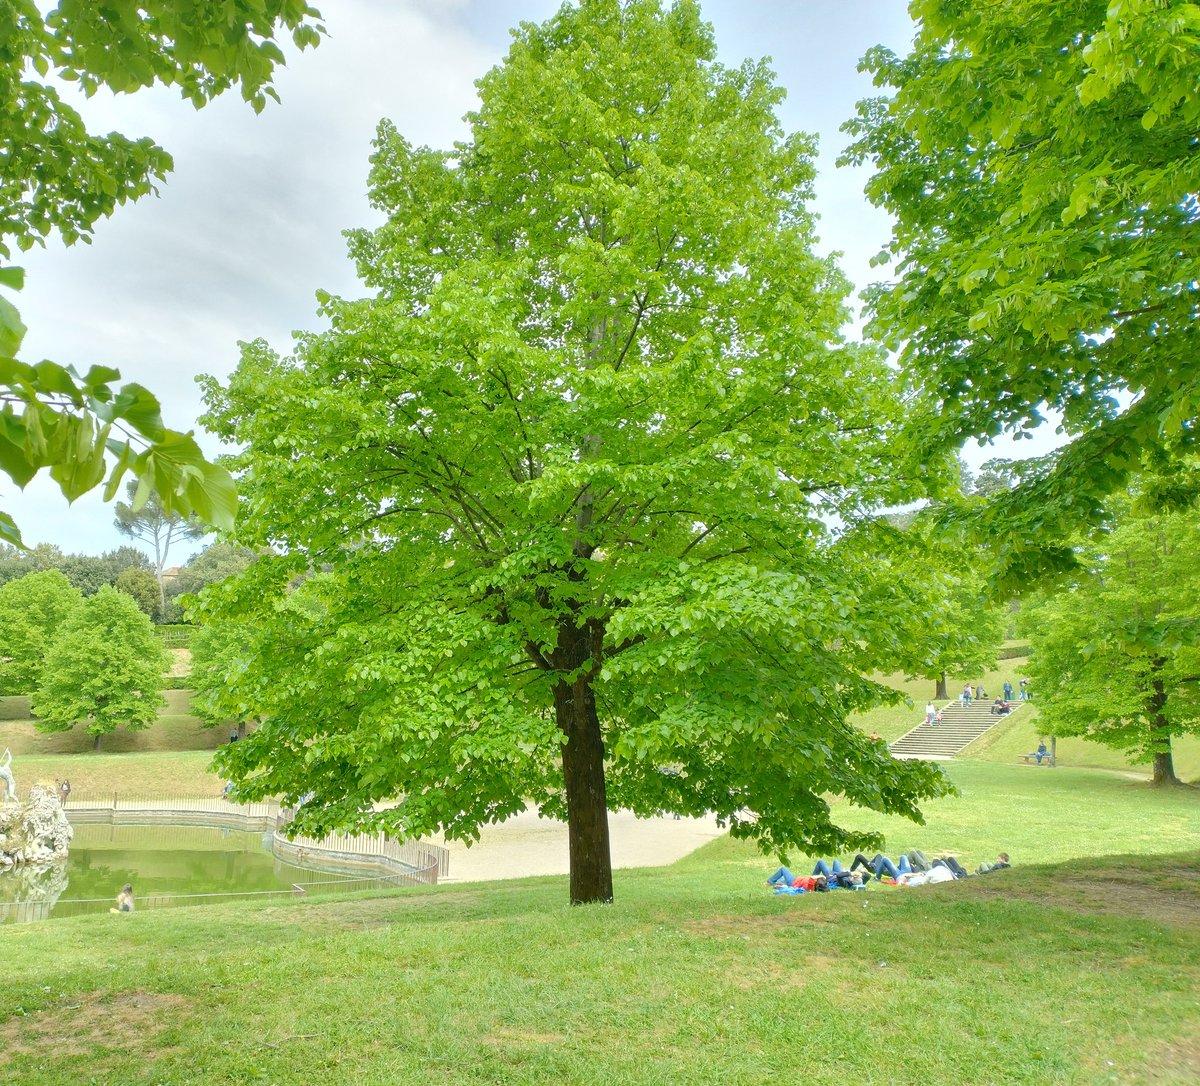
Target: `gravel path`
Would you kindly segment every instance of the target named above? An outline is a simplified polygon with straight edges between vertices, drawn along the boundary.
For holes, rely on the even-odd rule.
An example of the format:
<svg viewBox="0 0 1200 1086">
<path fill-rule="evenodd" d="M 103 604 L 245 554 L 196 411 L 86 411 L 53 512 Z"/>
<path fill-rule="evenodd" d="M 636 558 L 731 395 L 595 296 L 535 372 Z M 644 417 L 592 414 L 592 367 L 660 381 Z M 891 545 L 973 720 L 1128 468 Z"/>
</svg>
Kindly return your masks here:
<svg viewBox="0 0 1200 1086">
<path fill-rule="evenodd" d="M 482 828 L 480 842 L 469 846 L 453 841 L 434 840 L 450 851 L 448 878 L 440 881 L 457 883 L 545 875 L 566 875 L 569 869 L 567 829 L 564 823 L 539 817 L 534 810 L 529 809 L 500 824 Z M 627 811 L 609 813 L 613 868 L 664 866 L 677 860 L 724 833 L 712 818 L 662 818 L 640 819 Z"/>
</svg>

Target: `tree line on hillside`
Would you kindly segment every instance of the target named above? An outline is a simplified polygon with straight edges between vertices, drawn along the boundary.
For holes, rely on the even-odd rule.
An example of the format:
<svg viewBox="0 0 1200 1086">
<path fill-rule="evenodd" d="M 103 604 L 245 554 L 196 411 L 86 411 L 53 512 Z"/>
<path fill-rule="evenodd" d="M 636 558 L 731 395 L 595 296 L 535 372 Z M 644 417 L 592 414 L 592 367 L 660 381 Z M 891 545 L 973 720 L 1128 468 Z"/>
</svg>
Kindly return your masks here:
<svg viewBox="0 0 1200 1086">
<path fill-rule="evenodd" d="M 27 550 L 0 543 L 0 588 L 35 573 L 56 570 L 85 597 L 95 595 L 102 586 L 111 586 L 132 597 L 140 609 L 156 623 L 173 623 L 185 620 L 182 598 L 241 571 L 253 560 L 254 553 L 249 547 L 217 541 L 189 558 L 174 576 L 164 578 L 161 585 L 146 554 L 134 546 L 123 546 L 99 555 L 70 554 L 53 544 L 39 544 Z"/>
<path fill-rule="evenodd" d="M 164 702 L 161 691 L 170 660 L 150 620 L 160 607 L 157 584 L 141 552 L 128 547 L 99 559 L 63 554 L 55 548 L 43 547 L 0 557 L 0 571 L 10 574 L 33 565 L 43 567 L 0 582 L 0 695 L 29 695 L 37 729 L 53 733 L 82 724 L 99 749 L 101 737 L 120 727 L 138 731 L 152 724 Z M 215 543 L 194 557 L 172 583 L 172 605 L 178 608 L 180 599 L 245 569 L 254 557 L 246 548 Z M 213 668 L 211 631 L 197 631 L 202 675 Z M 103 583 L 83 578 L 87 593 L 69 578 L 68 572 L 96 577 L 100 571 L 112 579 Z"/>
<path fill-rule="evenodd" d="M 148 617 L 131 596 L 106 583 L 86 598 L 59 570 L 51 569 L 29 574 L 0 588 L 0 694 L 28 694 L 37 729 L 47 732 L 65 731 L 81 724 L 99 751 L 102 737 L 120 727 L 138 731 L 151 725 L 165 702 L 161 690 L 170 660 Z"/>
</svg>

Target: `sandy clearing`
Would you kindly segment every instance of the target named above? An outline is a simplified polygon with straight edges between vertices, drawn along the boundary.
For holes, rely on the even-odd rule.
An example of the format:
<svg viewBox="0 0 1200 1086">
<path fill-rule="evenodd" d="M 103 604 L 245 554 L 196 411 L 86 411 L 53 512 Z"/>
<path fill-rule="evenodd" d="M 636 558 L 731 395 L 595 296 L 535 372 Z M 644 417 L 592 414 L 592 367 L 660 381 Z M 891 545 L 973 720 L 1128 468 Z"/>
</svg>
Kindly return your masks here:
<svg viewBox="0 0 1200 1086">
<path fill-rule="evenodd" d="M 567 874 L 569 869 L 567 830 L 565 823 L 539 817 L 535 810 L 528 809 L 502 823 L 482 828 L 479 842 L 470 846 L 455 841 L 434 840 L 450 851 L 448 878 L 439 881 L 458 883 L 546 875 Z M 625 810 L 608 814 L 613 868 L 661 866 L 674 862 L 726 831 L 717 827 L 715 818 L 660 818 L 640 819 Z"/>
</svg>

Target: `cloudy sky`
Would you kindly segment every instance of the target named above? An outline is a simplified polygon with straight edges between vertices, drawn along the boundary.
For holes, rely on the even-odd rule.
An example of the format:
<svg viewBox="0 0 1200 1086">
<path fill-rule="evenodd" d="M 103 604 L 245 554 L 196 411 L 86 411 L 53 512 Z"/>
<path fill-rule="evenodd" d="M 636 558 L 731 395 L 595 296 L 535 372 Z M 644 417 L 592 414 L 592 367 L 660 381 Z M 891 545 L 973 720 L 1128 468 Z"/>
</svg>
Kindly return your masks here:
<svg viewBox="0 0 1200 1086">
<path fill-rule="evenodd" d="M 26 362 L 48 358 L 84 369 L 94 363 L 113 365 L 160 396 L 168 426 L 189 430 L 201 408 L 194 377 L 202 373 L 225 375 L 237 364 L 238 341 L 262 337 L 285 352 L 294 330 L 317 328 L 314 294 L 318 288 L 349 296 L 359 292 L 340 232 L 377 221 L 365 198 L 370 142 L 379 119 L 389 117 L 412 143 L 443 147 L 469 135 L 461 117 L 476 104 L 474 81 L 502 58 L 517 22 L 545 20 L 558 6 L 557 0 L 318 0 L 330 35 L 317 50 L 292 54 L 275 82 L 283 102 L 257 116 L 237 98 L 221 99 L 198 113 L 165 88 L 116 99 L 100 96 L 79 106 L 94 129 L 152 136 L 175 156 L 175 171 L 157 196 L 123 208 L 98 226 L 93 244 L 23 254 L 27 287 L 16 300 L 30 329 L 22 354 Z M 781 114 L 785 128 L 818 133 L 821 147 L 817 196 L 822 250 L 843 252 L 843 269 L 860 289 L 874 277 L 867 262 L 888 237 L 888 221 L 861 196 L 866 173 L 834 167 L 848 139 L 837 130 L 872 86 L 855 68 L 861 55 L 876 42 L 904 52 L 913 32 L 902 0 L 703 0 L 724 63 L 768 56 L 788 97 Z M 28 544 L 53 542 L 68 551 L 96 553 L 121 544 L 108 509 L 92 494 L 69 507 L 54 487 L 35 480 L 23 494 L 0 478 L 0 507 L 14 515 Z"/>
</svg>

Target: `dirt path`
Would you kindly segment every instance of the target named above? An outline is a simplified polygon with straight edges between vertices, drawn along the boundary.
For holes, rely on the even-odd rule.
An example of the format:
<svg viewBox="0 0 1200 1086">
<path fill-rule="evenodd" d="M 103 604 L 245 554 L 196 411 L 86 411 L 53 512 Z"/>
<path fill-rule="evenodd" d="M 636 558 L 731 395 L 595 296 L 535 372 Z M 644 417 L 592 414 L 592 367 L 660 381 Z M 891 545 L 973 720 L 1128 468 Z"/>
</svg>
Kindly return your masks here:
<svg viewBox="0 0 1200 1086">
<path fill-rule="evenodd" d="M 448 882 L 458 883 L 568 873 L 568 849 L 566 824 L 539 818 L 534 810 L 526 810 L 503 823 L 483 828 L 479 842 L 468 847 L 459 842 L 434 840 L 450 851 Z M 681 858 L 725 832 L 716 825 L 715 819 L 667 818 L 640 819 L 623 810 L 609 815 L 613 868 L 663 866 Z"/>
</svg>

